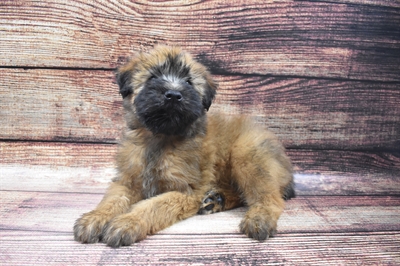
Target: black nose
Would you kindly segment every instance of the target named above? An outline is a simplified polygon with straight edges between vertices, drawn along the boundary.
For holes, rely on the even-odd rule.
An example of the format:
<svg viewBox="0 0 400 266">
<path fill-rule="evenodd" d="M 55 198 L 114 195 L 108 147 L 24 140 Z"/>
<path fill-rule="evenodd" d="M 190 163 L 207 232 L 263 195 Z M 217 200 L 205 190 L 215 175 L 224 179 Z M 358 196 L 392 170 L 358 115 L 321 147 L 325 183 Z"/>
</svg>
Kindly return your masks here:
<svg viewBox="0 0 400 266">
<path fill-rule="evenodd" d="M 181 93 L 178 91 L 172 90 L 167 91 L 165 94 L 164 93 L 166 100 L 172 101 L 170 100 L 175 101 L 182 101 L 183 98 Z"/>
</svg>

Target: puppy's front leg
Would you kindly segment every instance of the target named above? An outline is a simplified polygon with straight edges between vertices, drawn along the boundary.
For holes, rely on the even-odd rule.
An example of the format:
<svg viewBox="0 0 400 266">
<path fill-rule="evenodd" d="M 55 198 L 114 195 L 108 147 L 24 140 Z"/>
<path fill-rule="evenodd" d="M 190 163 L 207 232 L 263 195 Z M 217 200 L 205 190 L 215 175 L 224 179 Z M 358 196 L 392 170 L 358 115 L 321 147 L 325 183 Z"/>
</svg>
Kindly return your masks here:
<svg viewBox="0 0 400 266">
<path fill-rule="evenodd" d="M 103 242 L 104 242 L 113 247 L 126 246 L 143 239 L 149 234 L 153 234 L 179 221 L 190 217 L 196 214 L 200 206 L 200 201 L 198 197 L 184 194 L 180 192 L 172 191 L 139 202 L 132 206 L 132 208 L 130 212 L 122 214 L 114 218 L 105 228 L 103 232 Z"/>
<path fill-rule="evenodd" d="M 128 187 L 116 183 L 112 183 L 102 200 L 93 211 L 83 214 L 81 218 L 77 219 L 74 226 L 74 236 L 75 240 L 84 243 L 95 243 L 99 241 L 105 225 L 113 218 L 118 215 L 127 211 L 131 205 L 141 199 L 140 193 L 134 194 L 132 192 Z"/>
</svg>

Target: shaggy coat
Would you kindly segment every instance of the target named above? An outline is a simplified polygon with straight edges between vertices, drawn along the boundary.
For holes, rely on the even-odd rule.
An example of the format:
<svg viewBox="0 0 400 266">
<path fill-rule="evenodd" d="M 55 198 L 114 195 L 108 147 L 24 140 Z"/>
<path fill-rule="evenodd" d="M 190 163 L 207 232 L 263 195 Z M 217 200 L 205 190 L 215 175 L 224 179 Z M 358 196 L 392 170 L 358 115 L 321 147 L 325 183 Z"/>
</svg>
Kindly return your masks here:
<svg viewBox="0 0 400 266">
<path fill-rule="evenodd" d="M 117 156 L 118 175 L 111 184 L 103 199 L 93 211 L 85 214 L 76 221 L 74 228 L 75 239 L 83 243 L 93 243 L 102 241 L 113 247 L 132 244 L 177 222 L 199 213 L 203 214 L 226 210 L 242 205 L 248 206 L 248 210 L 239 226 L 241 232 L 257 240 L 264 240 L 276 233 L 277 221 L 284 208 L 284 200 L 294 196 L 292 167 L 282 145 L 272 133 L 258 126 L 251 120 L 243 116 L 228 116 L 220 114 L 206 115 L 215 95 L 217 86 L 210 74 L 203 65 L 197 62 L 187 53 L 176 47 L 159 46 L 149 53 L 142 53 L 118 70 L 117 78 L 126 113 L 126 121 L 129 129 L 120 144 Z"/>
</svg>

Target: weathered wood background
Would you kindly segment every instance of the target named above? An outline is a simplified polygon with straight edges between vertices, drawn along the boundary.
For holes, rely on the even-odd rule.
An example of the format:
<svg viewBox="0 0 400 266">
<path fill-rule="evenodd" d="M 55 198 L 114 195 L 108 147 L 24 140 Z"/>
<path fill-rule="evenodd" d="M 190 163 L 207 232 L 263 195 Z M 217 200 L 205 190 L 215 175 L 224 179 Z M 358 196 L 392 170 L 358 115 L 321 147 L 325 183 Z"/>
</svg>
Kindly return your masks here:
<svg viewBox="0 0 400 266">
<path fill-rule="evenodd" d="M 79 0 L 73 1 L 1 0 L 0 5 L 0 169 L 1 173 L 0 240 L 0 265 L 167 264 L 224 264 L 239 265 L 262 264 L 299 265 L 320 264 L 347 265 L 351 264 L 398 265 L 400 261 L 400 3 L 396 0 L 262 1 L 249 0 L 171 1 Z M 298 198 L 290 201 L 279 223 L 280 235 L 262 244 L 240 235 L 237 227 L 245 208 L 209 216 L 196 216 L 130 247 L 112 250 L 102 244 L 82 245 L 73 241 L 72 228 L 75 219 L 82 213 L 90 210 L 97 204 L 114 173 L 113 160 L 117 143 L 124 128 L 120 96 L 113 75 L 114 68 L 138 51 L 147 51 L 156 43 L 181 46 L 210 68 L 220 86 L 213 110 L 231 114 L 246 113 L 254 117 L 278 135 L 286 146 L 295 166 Z"/>
</svg>

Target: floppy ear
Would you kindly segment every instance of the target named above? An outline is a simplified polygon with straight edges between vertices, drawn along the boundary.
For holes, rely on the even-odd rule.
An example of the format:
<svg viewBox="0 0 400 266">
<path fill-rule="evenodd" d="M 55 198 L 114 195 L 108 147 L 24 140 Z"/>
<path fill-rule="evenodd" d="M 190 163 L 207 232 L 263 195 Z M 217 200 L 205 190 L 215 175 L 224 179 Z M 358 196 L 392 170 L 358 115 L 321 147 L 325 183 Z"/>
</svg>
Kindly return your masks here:
<svg viewBox="0 0 400 266">
<path fill-rule="evenodd" d="M 202 103 L 205 109 L 208 111 L 216 94 L 216 90 L 218 86 L 216 82 L 212 79 L 211 75 L 207 72 L 204 77 L 206 81 L 205 89 L 205 93 L 203 97 Z"/>
<path fill-rule="evenodd" d="M 123 98 L 124 98 L 133 93 L 133 88 L 131 84 L 132 75 L 132 71 L 121 68 L 122 69 L 118 69 L 116 75 L 116 79 L 119 86 L 119 91 Z"/>
<path fill-rule="evenodd" d="M 122 96 L 124 98 L 133 93 L 133 88 L 132 83 L 133 73 L 138 70 L 137 69 L 138 65 L 140 61 L 139 55 L 129 61 L 124 65 L 117 69 L 116 78 L 119 88 L 120 93 Z"/>
</svg>

